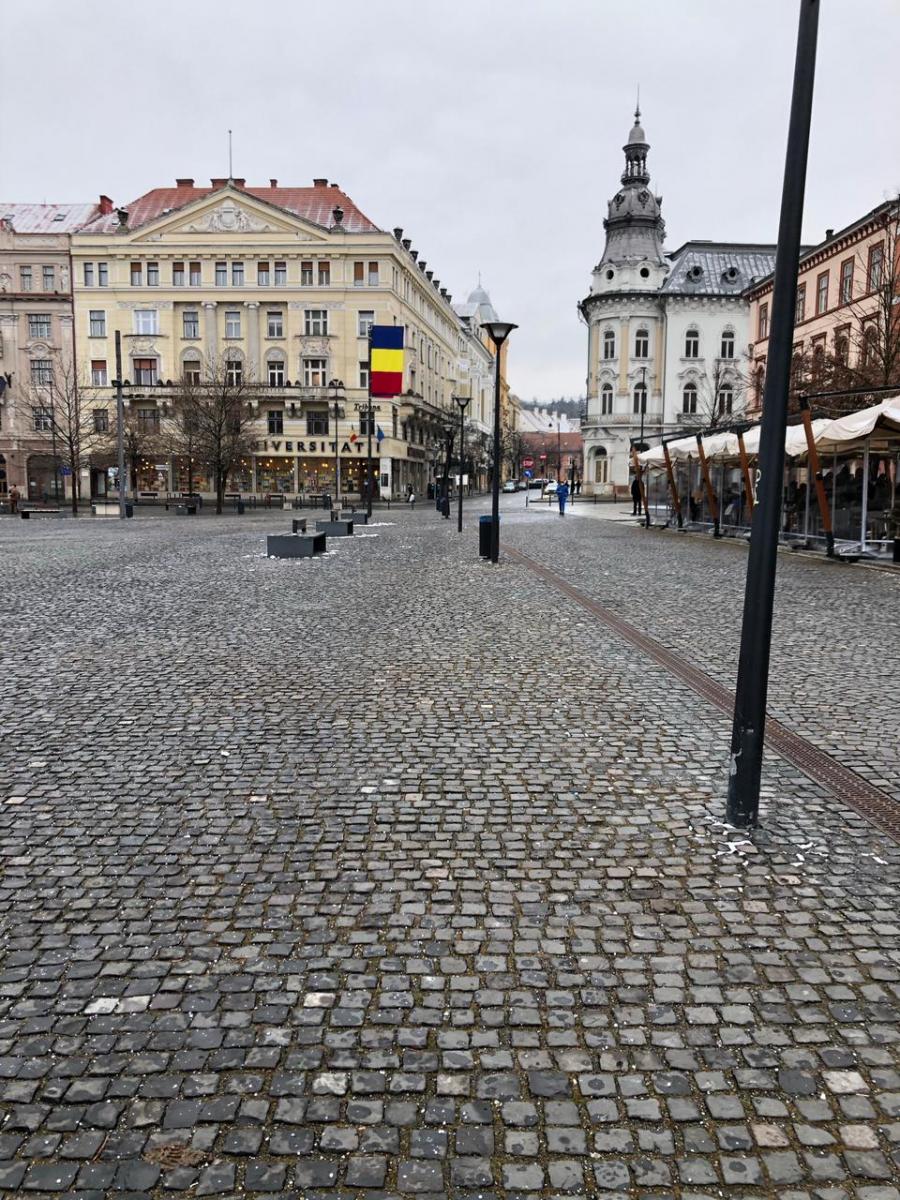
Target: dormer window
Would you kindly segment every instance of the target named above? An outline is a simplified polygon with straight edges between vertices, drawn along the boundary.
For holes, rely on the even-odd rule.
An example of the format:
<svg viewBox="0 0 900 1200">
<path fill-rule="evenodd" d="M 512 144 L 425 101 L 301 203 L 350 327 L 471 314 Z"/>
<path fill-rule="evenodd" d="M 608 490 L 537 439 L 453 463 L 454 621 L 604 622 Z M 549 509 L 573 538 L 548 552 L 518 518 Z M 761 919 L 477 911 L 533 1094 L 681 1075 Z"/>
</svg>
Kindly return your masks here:
<svg viewBox="0 0 900 1200">
<path fill-rule="evenodd" d="M 723 271 L 722 278 L 726 283 L 733 283 L 738 279 L 739 273 L 738 269 L 734 266 L 730 266 Z"/>
<path fill-rule="evenodd" d="M 695 327 L 687 331 L 685 335 L 685 341 L 684 358 L 693 359 L 699 358 L 700 354 L 700 347 L 699 332 Z"/>
<path fill-rule="evenodd" d="M 687 273 L 688 279 L 692 282 L 697 282 L 703 277 L 703 269 L 699 264 L 694 264 L 689 269 Z"/>
</svg>

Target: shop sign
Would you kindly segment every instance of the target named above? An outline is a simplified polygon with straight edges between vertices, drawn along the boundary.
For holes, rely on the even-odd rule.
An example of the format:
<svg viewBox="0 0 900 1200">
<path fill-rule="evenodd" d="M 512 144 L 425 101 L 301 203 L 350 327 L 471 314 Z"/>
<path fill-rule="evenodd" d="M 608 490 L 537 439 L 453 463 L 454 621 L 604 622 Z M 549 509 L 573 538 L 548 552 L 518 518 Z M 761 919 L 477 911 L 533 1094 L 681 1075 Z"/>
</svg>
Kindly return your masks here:
<svg viewBox="0 0 900 1200">
<path fill-rule="evenodd" d="M 289 440 L 275 440 L 257 441 L 254 448 L 258 453 L 275 454 L 292 454 L 333 456 L 338 453 L 336 442 L 313 439 L 305 441 Z M 364 447 L 361 441 L 353 444 L 346 440 L 341 446 L 340 451 L 341 455 L 351 455 L 354 451 L 359 455 L 363 455 Z"/>
</svg>

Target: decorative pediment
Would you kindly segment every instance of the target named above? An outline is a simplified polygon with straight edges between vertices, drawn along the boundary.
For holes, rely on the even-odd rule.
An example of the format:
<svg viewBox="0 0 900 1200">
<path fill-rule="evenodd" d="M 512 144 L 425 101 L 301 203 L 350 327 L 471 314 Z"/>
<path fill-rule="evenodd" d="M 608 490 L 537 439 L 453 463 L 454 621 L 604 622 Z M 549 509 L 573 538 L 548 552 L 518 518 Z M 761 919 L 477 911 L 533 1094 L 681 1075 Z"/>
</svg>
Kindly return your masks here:
<svg viewBox="0 0 900 1200">
<path fill-rule="evenodd" d="M 226 199 L 211 210 L 205 212 L 181 228 L 188 232 L 272 232 L 276 227 L 253 212 L 231 199 Z"/>
<path fill-rule="evenodd" d="M 170 238 L 181 238 L 185 235 L 223 235 L 227 236 L 260 234 L 272 236 L 286 235 L 293 240 L 300 236 L 300 241 L 317 242 L 325 240 L 326 234 L 322 229 L 286 210 L 232 187 L 228 187 L 195 200 L 178 209 L 166 211 L 134 232 L 131 239 L 135 242 L 163 242 Z"/>
</svg>

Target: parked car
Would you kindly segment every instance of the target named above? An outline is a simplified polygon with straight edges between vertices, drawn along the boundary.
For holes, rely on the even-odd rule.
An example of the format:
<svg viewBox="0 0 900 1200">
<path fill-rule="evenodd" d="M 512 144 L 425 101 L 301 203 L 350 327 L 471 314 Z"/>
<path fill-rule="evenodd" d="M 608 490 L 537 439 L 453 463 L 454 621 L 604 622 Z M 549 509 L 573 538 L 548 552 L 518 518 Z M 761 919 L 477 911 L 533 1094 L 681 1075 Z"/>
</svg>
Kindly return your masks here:
<svg viewBox="0 0 900 1200">
<path fill-rule="evenodd" d="M 556 496 L 557 482 L 554 480 L 548 480 L 543 490 L 542 494 L 545 496 Z"/>
<path fill-rule="evenodd" d="M 511 479 L 504 482 L 501 490 L 505 493 L 515 493 L 518 489 L 518 484 L 516 480 Z"/>
</svg>

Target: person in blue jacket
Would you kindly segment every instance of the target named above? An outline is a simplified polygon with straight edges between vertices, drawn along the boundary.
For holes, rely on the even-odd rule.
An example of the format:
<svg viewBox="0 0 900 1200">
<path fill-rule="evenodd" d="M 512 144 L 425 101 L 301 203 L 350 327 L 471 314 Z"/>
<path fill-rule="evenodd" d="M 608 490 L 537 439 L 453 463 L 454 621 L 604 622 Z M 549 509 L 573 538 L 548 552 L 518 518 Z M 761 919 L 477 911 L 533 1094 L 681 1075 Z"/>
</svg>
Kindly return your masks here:
<svg viewBox="0 0 900 1200">
<path fill-rule="evenodd" d="M 563 481 L 558 484 L 556 491 L 559 504 L 559 515 L 564 518 L 566 505 L 569 495 L 569 488 L 567 482 Z"/>
</svg>

